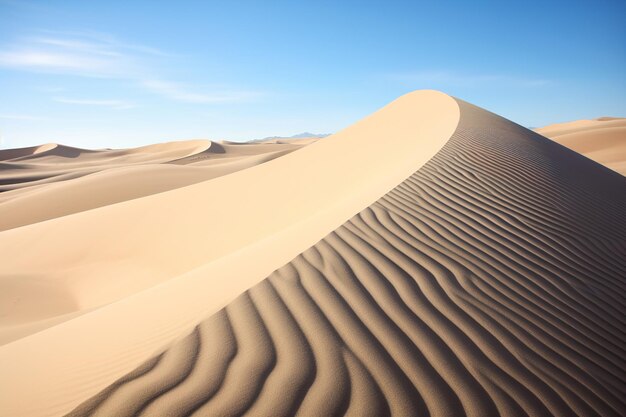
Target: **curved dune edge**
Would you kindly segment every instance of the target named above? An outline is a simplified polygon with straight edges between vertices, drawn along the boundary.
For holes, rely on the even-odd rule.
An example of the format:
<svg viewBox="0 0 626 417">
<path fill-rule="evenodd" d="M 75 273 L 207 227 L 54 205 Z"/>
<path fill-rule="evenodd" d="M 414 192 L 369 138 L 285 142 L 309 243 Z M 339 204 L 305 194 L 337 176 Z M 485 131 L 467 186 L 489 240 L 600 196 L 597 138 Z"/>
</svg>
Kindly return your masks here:
<svg viewBox="0 0 626 417">
<path fill-rule="evenodd" d="M 433 91 L 419 91 L 404 96 L 356 124 L 330 137 L 267 163 L 206 182 L 119 204 L 2 232 L 0 236 L 0 250 L 8 251 L 11 262 L 0 266 L 2 274 L 18 271 L 58 271 L 58 277 L 48 273 L 48 279 L 79 280 L 89 272 L 89 279 L 80 284 L 91 288 L 110 280 L 149 280 L 153 284 L 203 265 L 202 268 L 64 323 L 0 347 L 0 385 L 9 387 L 0 394 L 0 414 L 21 415 L 56 415 L 67 411 L 140 363 L 145 357 L 195 324 L 199 318 L 216 311 L 239 294 L 296 256 L 408 177 L 441 149 L 455 130 L 459 119 L 458 103 L 445 94 Z M 63 253 L 49 253 L 60 241 L 64 242 Z M 133 261 L 123 259 L 123 253 L 132 249 Z M 74 266 L 70 271 L 62 267 L 71 258 Z M 27 258 L 20 251 L 27 247 L 32 251 Z M 99 287 L 97 296 L 106 293 L 107 288 Z M 25 392 L 30 400 L 24 401 Z"/>
<path fill-rule="evenodd" d="M 392 416 L 620 416 L 625 408 L 626 340 L 624 314 L 626 282 L 626 232 L 624 178 L 509 121 L 462 102 L 459 128 L 440 152 L 408 179 L 198 326 L 191 333 L 76 408 L 69 416 L 102 415 L 130 416 L 239 415 L 264 416 L 314 415 Z"/>
</svg>

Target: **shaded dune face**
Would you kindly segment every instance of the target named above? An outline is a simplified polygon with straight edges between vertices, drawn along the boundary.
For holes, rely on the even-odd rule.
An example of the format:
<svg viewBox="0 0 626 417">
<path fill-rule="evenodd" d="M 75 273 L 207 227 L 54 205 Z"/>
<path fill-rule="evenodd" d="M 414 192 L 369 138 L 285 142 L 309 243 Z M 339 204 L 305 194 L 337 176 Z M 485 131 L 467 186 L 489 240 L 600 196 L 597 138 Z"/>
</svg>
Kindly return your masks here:
<svg viewBox="0 0 626 417">
<path fill-rule="evenodd" d="M 75 409 L 70 416 L 189 416 L 289 415 L 424 416 L 620 416 L 626 408 L 626 339 L 624 310 L 626 306 L 626 178 L 513 123 L 461 101 L 461 119 L 455 134 L 434 158 L 397 187 L 211 317 L 199 323 L 193 332 Z"/>
</svg>

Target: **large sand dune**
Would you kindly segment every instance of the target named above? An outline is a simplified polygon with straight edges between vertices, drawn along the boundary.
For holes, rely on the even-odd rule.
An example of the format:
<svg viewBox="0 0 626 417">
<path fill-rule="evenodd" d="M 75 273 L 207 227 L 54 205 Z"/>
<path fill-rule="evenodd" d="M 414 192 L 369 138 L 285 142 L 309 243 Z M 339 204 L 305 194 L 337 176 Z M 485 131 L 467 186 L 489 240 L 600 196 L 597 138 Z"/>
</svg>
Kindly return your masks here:
<svg viewBox="0 0 626 417">
<path fill-rule="evenodd" d="M 626 408 L 626 317 L 626 178 L 494 114 L 436 92 L 415 92 L 400 99 L 348 129 L 269 162 L 195 184 L 0 232 L 0 253 L 8 254 L 0 268 L 0 276 L 24 294 L 48 294 L 51 307 L 39 320 L 47 323 L 0 348 L 0 415 L 37 416 L 65 414 L 109 416 L 320 415 L 620 416 Z M 37 314 L 37 307 L 24 303 L 20 320 Z M 67 309 L 59 315 L 57 303 Z"/>
</svg>

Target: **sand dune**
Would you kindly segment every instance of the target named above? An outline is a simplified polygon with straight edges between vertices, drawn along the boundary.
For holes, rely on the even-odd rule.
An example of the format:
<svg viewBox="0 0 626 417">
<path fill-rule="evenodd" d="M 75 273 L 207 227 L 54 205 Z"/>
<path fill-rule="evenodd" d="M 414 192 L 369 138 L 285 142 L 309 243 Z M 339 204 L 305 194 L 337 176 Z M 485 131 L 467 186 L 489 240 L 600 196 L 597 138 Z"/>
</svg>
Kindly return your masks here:
<svg viewBox="0 0 626 417">
<path fill-rule="evenodd" d="M 552 125 L 537 129 L 537 132 L 609 168 L 626 176 L 626 118 L 604 117 L 592 120 L 582 120 Z"/>
<path fill-rule="evenodd" d="M 404 97 L 344 131 L 269 162 L 189 186 L 0 232 L 0 252 L 9 254 L 0 274 L 3 278 L 28 271 L 30 278 L 10 285 L 23 285 L 40 280 L 56 285 L 46 318 L 54 321 L 60 306 L 72 311 L 52 326 L 0 347 L 0 415 L 25 416 L 62 415 L 259 415 L 321 415 L 620 416 L 626 407 L 626 339 L 624 309 L 626 305 L 626 179 L 518 125 L 466 103 L 435 92 L 416 92 Z M 98 299 L 89 293 L 109 279 L 125 289 Z M 23 293 L 48 291 L 34 284 Z M 63 251 L 49 251 L 63 241 Z M 23 305 L 22 316 L 34 311 Z"/>
<path fill-rule="evenodd" d="M 0 174 L 0 191 L 9 191 L 76 178 L 96 172 L 116 167 L 122 167 L 136 164 L 159 163 L 165 163 L 203 151 L 211 147 L 211 141 L 203 140 L 193 140 L 150 145 L 139 148 L 115 150 L 87 150 L 56 144 L 48 144 L 35 147 L 0 151 Z"/>
<path fill-rule="evenodd" d="M 21 162 L 19 170 L 8 166 L 3 172 L 4 188 L 10 190 L 0 194 L 0 231 L 30 224 L 182 187 L 211 179 L 260 164 L 299 149 L 303 145 L 290 143 L 270 145 L 235 146 L 206 141 L 192 141 L 161 144 L 126 150 L 90 151 L 94 156 L 85 161 L 67 163 L 62 160 L 43 165 L 41 163 L 25 165 Z M 30 182 L 24 178 L 34 178 Z"/>
</svg>

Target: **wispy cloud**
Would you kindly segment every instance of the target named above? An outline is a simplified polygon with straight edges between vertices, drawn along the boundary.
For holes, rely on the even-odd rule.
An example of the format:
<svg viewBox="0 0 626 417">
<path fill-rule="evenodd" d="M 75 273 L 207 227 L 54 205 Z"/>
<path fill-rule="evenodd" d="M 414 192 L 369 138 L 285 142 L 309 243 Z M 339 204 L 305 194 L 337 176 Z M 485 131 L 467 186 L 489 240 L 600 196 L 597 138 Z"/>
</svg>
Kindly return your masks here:
<svg viewBox="0 0 626 417">
<path fill-rule="evenodd" d="M 109 107 L 113 109 L 128 109 L 136 107 L 134 104 L 127 102 L 123 100 L 108 100 L 86 99 L 77 99 L 61 97 L 55 97 L 53 100 L 60 103 L 78 105 L 94 106 Z"/>
<path fill-rule="evenodd" d="M 82 55 L 60 51 L 48 51 L 33 49 L 21 49 L 4 52 L 0 52 L 0 66 L 29 70 L 62 73 L 68 73 L 73 75 L 90 76 L 112 76 L 119 72 L 119 65 L 113 62 L 90 55 Z"/>
<path fill-rule="evenodd" d="M 173 100 L 192 103 L 214 103 L 240 101 L 249 100 L 259 96 L 259 93 L 246 91 L 227 91 L 199 92 L 192 91 L 190 87 L 181 84 L 158 80 L 144 80 L 141 85 L 149 90 L 169 98 Z"/>
<path fill-rule="evenodd" d="M 139 44 L 122 41 L 110 34 L 101 32 L 89 31 L 69 31 L 41 30 L 40 32 L 45 35 L 37 37 L 40 41 L 64 46 L 87 49 L 92 52 L 95 49 L 99 52 L 106 55 L 119 55 L 121 51 L 132 52 L 148 55 L 167 57 L 173 57 L 177 55 L 156 48 Z"/>
<path fill-rule="evenodd" d="M 43 36 L 31 36 L 0 48 L 0 66 L 21 70 L 67 74 L 80 76 L 93 77 L 125 78 L 137 76 L 140 72 L 139 60 L 143 58 L 128 52 L 133 49 L 126 47 L 121 43 L 95 36 L 71 37 L 58 36 L 53 32 Z"/>
<path fill-rule="evenodd" d="M 207 88 L 183 84 L 160 78 L 158 74 L 160 64 L 164 57 L 171 59 L 176 56 L 158 49 L 142 45 L 122 42 L 107 34 L 88 32 L 74 32 L 40 31 L 38 35 L 24 38 L 8 46 L 0 47 L 0 67 L 10 68 L 16 70 L 63 74 L 86 77 L 111 78 L 129 81 L 149 92 L 157 94 L 170 100 L 201 104 L 248 101 L 259 96 L 259 92 L 222 88 Z M 108 100 L 102 100 L 74 100 L 74 104 L 108 105 L 115 108 L 116 104 L 99 104 Z"/>
<path fill-rule="evenodd" d="M 58 93 L 62 92 L 66 90 L 64 87 L 49 85 L 48 86 L 44 85 L 45 86 L 35 86 L 34 89 L 41 92 L 50 93 Z"/>
<path fill-rule="evenodd" d="M 43 120 L 47 120 L 46 118 L 42 117 L 24 114 L 0 114 L 0 119 L 16 120 L 33 121 Z"/>
<path fill-rule="evenodd" d="M 470 74 L 438 70 L 432 70 L 428 71 L 422 71 L 395 73 L 389 74 L 388 78 L 404 84 L 430 86 L 440 86 L 442 85 L 460 87 L 482 87 L 486 85 L 528 87 L 539 87 L 551 84 L 551 80 L 540 78 L 531 78 L 514 75 L 504 74 Z"/>
</svg>

